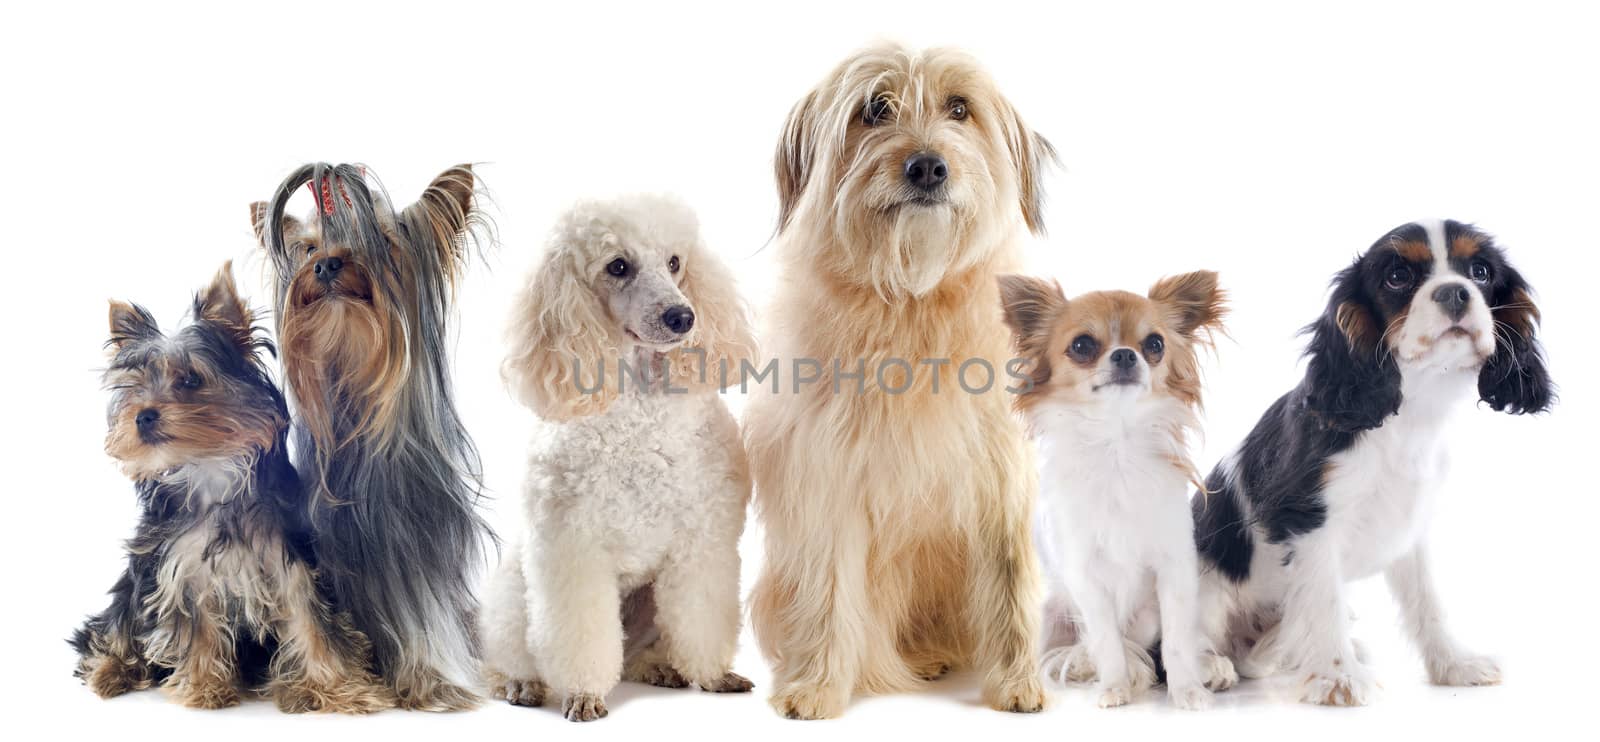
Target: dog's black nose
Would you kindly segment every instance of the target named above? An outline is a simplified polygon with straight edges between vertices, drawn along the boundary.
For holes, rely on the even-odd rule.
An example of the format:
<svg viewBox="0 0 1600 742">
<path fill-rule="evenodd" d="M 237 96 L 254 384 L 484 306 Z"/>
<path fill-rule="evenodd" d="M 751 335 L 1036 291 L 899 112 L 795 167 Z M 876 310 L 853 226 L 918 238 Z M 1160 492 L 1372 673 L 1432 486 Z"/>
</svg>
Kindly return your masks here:
<svg viewBox="0 0 1600 742">
<path fill-rule="evenodd" d="M 336 276 L 343 266 L 343 262 L 341 258 L 337 257 L 327 257 L 317 260 L 314 266 L 314 273 L 317 278 L 324 282 L 331 282 Z"/>
<path fill-rule="evenodd" d="M 154 428 L 160 418 L 160 412 L 154 408 L 146 408 L 137 413 L 135 420 L 137 428 L 141 433 L 148 432 Z"/>
<path fill-rule="evenodd" d="M 940 155 L 930 152 L 918 152 L 906 160 L 904 173 L 907 181 L 913 186 L 925 191 L 931 191 L 944 183 L 948 175 L 948 167 L 946 162 Z"/>
<path fill-rule="evenodd" d="M 1450 283 L 1439 286 L 1433 293 L 1433 298 L 1453 321 L 1459 321 L 1465 314 L 1470 303 L 1471 293 L 1466 285 L 1458 283 Z"/>
<path fill-rule="evenodd" d="M 1125 348 L 1121 348 L 1112 352 L 1110 356 L 1110 360 L 1114 367 L 1123 370 L 1132 369 L 1138 362 L 1138 358 L 1136 354 L 1132 349 Z"/>
<path fill-rule="evenodd" d="M 693 310 L 687 306 L 679 305 L 667 309 L 661 317 L 663 324 L 673 332 L 680 335 L 689 332 L 693 327 L 695 316 Z"/>
</svg>

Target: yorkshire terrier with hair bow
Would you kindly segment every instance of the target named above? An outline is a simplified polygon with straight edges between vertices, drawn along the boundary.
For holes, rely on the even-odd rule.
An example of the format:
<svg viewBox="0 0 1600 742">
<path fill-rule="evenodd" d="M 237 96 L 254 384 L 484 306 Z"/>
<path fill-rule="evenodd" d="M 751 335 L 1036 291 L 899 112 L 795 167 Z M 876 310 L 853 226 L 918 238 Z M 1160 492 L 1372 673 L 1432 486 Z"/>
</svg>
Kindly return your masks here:
<svg viewBox="0 0 1600 742">
<path fill-rule="evenodd" d="M 476 652 L 473 621 L 478 606 L 472 589 L 490 531 L 475 508 L 482 482 L 477 454 L 453 403 L 446 342 L 455 287 L 465 269 L 470 245 L 486 225 L 474 203 L 475 178 L 469 166 L 454 166 L 435 178 L 416 203 L 397 210 L 363 166 L 316 163 L 300 167 L 280 185 L 271 201 L 252 204 L 252 220 L 277 276 L 277 323 L 285 378 L 295 413 L 296 460 L 312 491 L 310 510 L 322 579 L 333 599 L 373 641 L 376 669 L 403 709 L 454 710 L 475 707 Z M 285 214 L 289 199 L 304 185 L 316 196 L 317 210 L 304 221 Z"/>
</svg>

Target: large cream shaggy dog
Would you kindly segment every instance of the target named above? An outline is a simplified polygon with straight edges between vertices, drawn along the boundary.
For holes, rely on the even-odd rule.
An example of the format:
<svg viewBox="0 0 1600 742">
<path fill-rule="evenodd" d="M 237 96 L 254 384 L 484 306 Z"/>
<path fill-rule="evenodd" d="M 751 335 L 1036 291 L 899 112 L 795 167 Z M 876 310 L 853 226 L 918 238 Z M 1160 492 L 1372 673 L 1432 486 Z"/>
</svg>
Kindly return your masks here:
<svg viewBox="0 0 1600 742">
<path fill-rule="evenodd" d="M 1005 373 L 1009 340 L 999 309 L 996 275 L 1017 267 L 1024 227 L 1041 230 L 1039 170 L 1054 155 L 1047 142 L 1032 133 L 973 60 L 957 52 L 880 46 L 849 57 L 792 110 L 777 151 L 776 172 L 781 202 L 779 253 L 783 278 L 769 314 L 770 336 L 784 374 L 779 391 L 753 399 L 745 419 L 758 509 L 766 530 L 765 564 L 749 609 L 760 644 L 775 670 L 772 704 L 784 716 L 809 719 L 839 716 L 854 694 L 906 690 L 959 666 L 982 671 L 984 700 L 996 709 L 1037 712 L 1045 703 L 1035 658 L 1039 603 L 1030 522 L 1036 475 L 1005 386 L 1021 382 Z M 958 385 L 958 369 L 972 358 L 963 377 L 971 388 L 983 388 L 985 366 L 993 372 L 988 390 L 973 394 Z M 815 366 L 794 359 L 813 359 L 822 368 L 817 382 L 799 383 Z"/>
</svg>

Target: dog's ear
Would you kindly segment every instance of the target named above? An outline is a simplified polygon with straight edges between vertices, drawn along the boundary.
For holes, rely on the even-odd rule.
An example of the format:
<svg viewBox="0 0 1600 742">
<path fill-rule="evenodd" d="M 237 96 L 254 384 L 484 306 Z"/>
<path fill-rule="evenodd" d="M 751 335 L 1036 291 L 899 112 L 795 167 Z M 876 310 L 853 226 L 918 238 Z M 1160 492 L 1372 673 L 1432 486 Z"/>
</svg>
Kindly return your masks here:
<svg viewBox="0 0 1600 742">
<path fill-rule="evenodd" d="M 118 300 L 110 300 L 109 305 L 109 322 L 110 334 L 107 345 L 114 353 L 120 351 L 130 343 L 160 337 L 161 333 L 154 317 L 144 307 Z"/>
<path fill-rule="evenodd" d="M 1012 330 L 1015 348 L 1024 353 L 1036 353 L 1048 341 L 1053 320 L 1064 310 L 1068 303 L 1058 283 L 1028 276 L 1008 274 L 998 277 L 1004 323 Z"/>
<path fill-rule="evenodd" d="M 1018 177 L 1019 205 L 1028 227 L 1034 234 L 1041 235 L 1045 233 L 1044 215 L 1045 195 L 1042 177 L 1050 165 L 1058 162 L 1056 151 L 1047 139 L 1029 129 L 1012 106 L 1006 103 L 1001 117 L 1003 134 Z"/>
<path fill-rule="evenodd" d="M 267 222 L 270 212 L 270 203 L 262 201 L 250 203 L 250 213 L 253 230 L 259 246 L 265 248 L 267 244 Z M 298 219 L 286 213 L 282 218 L 283 233 L 287 235 L 298 234 L 301 230 L 301 224 Z"/>
<path fill-rule="evenodd" d="M 449 168 L 434 179 L 416 202 L 406 208 L 401 215 L 401 223 L 411 236 L 424 235 L 428 246 L 436 250 L 440 266 L 453 280 L 467 257 L 466 245 L 467 232 L 476 223 L 480 225 L 474 205 L 476 181 L 471 165 L 461 164 Z"/>
<path fill-rule="evenodd" d="M 1173 327 L 1184 336 L 1193 339 L 1201 329 L 1214 333 L 1221 330 L 1223 318 L 1227 315 L 1227 292 L 1219 287 L 1218 273 L 1211 271 L 1199 271 L 1161 279 L 1150 288 L 1147 296 L 1165 311 Z"/>
<path fill-rule="evenodd" d="M 612 326 L 585 276 L 581 250 L 571 245 L 558 245 L 550 249 L 516 297 L 507 333 L 511 352 L 502 364 L 502 376 L 513 395 L 545 420 L 560 421 L 603 412 L 617 395 L 619 384 L 606 382 L 618 378 L 617 341 L 610 336 Z M 557 239 L 570 240 L 575 236 L 563 235 Z"/>
<path fill-rule="evenodd" d="M 254 346 L 254 317 L 247 304 L 240 298 L 231 269 L 231 261 L 227 261 L 219 270 L 210 284 L 196 295 L 193 304 L 193 314 L 196 320 L 214 324 L 225 330 L 230 338 L 242 351 L 249 352 Z"/>
<path fill-rule="evenodd" d="M 704 245 L 696 245 L 684 266 L 681 287 L 695 313 L 696 320 L 687 347 L 704 350 L 704 355 L 677 350 L 672 353 L 672 367 L 669 378 L 675 386 L 697 386 L 720 389 L 725 380 L 731 387 L 740 379 L 742 365 L 757 361 L 757 345 L 748 307 L 737 291 L 734 277 L 725 264 Z"/>
<path fill-rule="evenodd" d="M 1312 337 L 1307 349 L 1309 359 L 1306 380 L 1306 411 L 1326 430 L 1351 434 L 1380 427 L 1387 418 L 1397 413 L 1402 402 L 1401 379 L 1398 367 L 1384 341 L 1384 329 L 1363 293 L 1359 261 L 1340 273 L 1335 280 L 1333 295 L 1323 316 L 1304 331 Z"/>
<path fill-rule="evenodd" d="M 779 200 L 779 214 L 778 229 L 780 233 L 787 227 L 805 190 L 814 165 L 813 159 L 816 153 L 816 134 L 819 94 L 814 90 L 794 106 L 787 119 L 775 153 L 774 164 Z"/>
<path fill-rule="evenodd" d="M 1478 383 L 1481 400 L 1495 410 L 1515 414 L 1540 413 L 1548 410 L 1555 400 L 1555 388 L 1546 367 L 1542 345 L 1537 335 L 1541 317 L 1539 310 L 1532 298 L 1532 289 L 1515 269 L 1506 264 L 1500 269 L 1501 277 L 1493 296 L 1489 297 L 1496 341 L 1495 351 L 1480 372 Z"/>
</svg>

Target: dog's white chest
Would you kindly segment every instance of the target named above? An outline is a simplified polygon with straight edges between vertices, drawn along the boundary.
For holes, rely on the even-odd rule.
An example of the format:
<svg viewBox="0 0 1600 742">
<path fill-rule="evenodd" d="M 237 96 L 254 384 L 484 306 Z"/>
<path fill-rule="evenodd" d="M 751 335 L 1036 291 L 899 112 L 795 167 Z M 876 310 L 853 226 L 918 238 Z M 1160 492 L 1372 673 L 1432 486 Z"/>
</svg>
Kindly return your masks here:
<svg viewBox="0 0 1600 742">
<path fill-rule="evenodd" d="M 1174 456 L 1182 454 L 1167 428 L 1146 424 L 1111 430 L 1105 422 L 1091 426 L 1065 420 L 1044 427 L 1038 445 L 1041 474 L 1041 501 L 1039 510 L 1040 546 L 1049 570 L 1068 568 L 1115 570 L 1134 578 L 1154 563 L 1162 562 L 1169 548 L 1193 548 L 1184 475 L 1172 464 Z"/>
<path fill-rule="evenodd" d="M 1425 390 L 1407 401 L 1400 411 L 1380 428 L 1362 433 L 1352 448 L 1332 457 L 1323 495 L 1328 507 L 1328 523 L 1340 548 L 1343 574 L 1348 579 L 1360 579 L 1377 573 L 1414 548 L 1425 537 L 1435 504 L 1438 483 L 1448 471 L 1449 459 L 1445 443 L 1449 401 L 1453 391 L 1447 383 L 1446 388 Z"/>
</svg>

